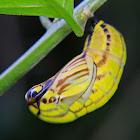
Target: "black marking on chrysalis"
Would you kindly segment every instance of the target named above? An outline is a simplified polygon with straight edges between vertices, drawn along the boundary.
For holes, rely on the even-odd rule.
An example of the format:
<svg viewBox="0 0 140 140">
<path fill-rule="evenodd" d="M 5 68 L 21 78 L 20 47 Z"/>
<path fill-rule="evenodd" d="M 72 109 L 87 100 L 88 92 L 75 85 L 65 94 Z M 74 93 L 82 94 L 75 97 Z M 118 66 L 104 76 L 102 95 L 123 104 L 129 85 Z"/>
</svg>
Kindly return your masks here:
<svg viewBox="0 0 140 140">
<path fill-rule="evenodd" d="M 85 57 L 87 52 L 85 50 L 81 58 L 84 58 Z"/>
<path fill-rule="evenodd" d="M 108 32 L 107 27 L 106 29 L 105 27 L 104 32 Z"/>
<path fill-rule="evenodd" d="M 111 36 L 108 34 L 107 37 L 108 41 L 109 40 Z"/>
<path fill-rule="evenodd" d="M 39 108 L 37 115 L 38 117 L 40 114 L 40 110 Z"/>
<path fill-rule="evenodd" d="M 111 44 L 109 43 L 105 44 L 108 46 Z"/>
<path fill-rule="evenodd" d="M 104 24 L 99 25 L 103 28 L 105 28 L 107 26 Z"/>
<path fill-rule="evenodd" d="M 87 46 L 87 49 L 90 44 L 92 36 L 93 33 L 92 32 L 89 36 Z"/>
</svg>

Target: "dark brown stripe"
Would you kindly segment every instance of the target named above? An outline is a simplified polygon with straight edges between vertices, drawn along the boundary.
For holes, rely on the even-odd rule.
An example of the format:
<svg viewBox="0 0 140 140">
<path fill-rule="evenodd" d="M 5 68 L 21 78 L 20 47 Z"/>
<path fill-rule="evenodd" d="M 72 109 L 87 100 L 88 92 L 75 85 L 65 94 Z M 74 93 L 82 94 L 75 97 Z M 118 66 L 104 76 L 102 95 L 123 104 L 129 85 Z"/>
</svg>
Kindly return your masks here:
<svg viewBox="0 0 140 140">
<path fill-rule="evenodd" d="M 55 86 L 57 87 L 61 85 L 69 78 L 81 72 L 89 71 L 88 70 L 88 68 L 81 70 L 74 73 L 68 76 L 63 79 L 61 79 L 59 80 L 57 85 Z"/>
<path fill-rule="evenodd" d="M 78 60 L 80 59 L 77 59 L 73 62 L 71 63 L 66 67 L 65 68 L 62 73 L 63 73 L 67 72 L 69 68 L 78 63 L 82 61 L 84 61 L 83 57 L 79 62 Z M 76 63 L 76 61 L 77 61 L 77 62 Z"/>
<path fill-rule="evenodd" d="M 74 65 L 75 65 L 80 62 L 85 61 L 85 59 L 83 57 L 79 62 L 78 60 L 80 59 L 78 59 L 66 67 L 66 69 L 68 69 Z M 76 63 L 76 61 L 77 61 L 77 62 Z"/>
<path fill-rule="evenodd" d="M 37 109 L 38 109 L 37 103 L 35 103 L 31 105 Z"/>
<path fill-rule="evenodd" d="M 67 84 L 66 84 L 62 86 L 57 94 L 60 95 L 61 95 L 61 93 L 65 91 L 64 89 L 70 85 L 72 84 L 69 83 Z"/>
<path fill-rule="evenodd" d="M 86 62 L 81 64 L 80 64 L 76 66 L 71 69 L 72 70 L 77 67 L 87 64 Z M 70 69 L 69 67 L 68 69 Z"/>
<path fill-rule="evenodd" d="M 54 94 L 54 89 L 50 88 L 49 90 L 53 92 Z"/>
<path fill-rule="evenodd" d="M 75 78 L 74 80 L 76 80 L 82 77 L 89 75 L 89 71 L 88 73 L 86 73 L 82 75 Z"/>
<path fill-rule="evenodd" d="M 106 74 L 100 74 L 102 75 L 97 75 L 97 79 L 100 80 L 106 76 Z"/>
<path fill-rule="evenodd" d="M 94 89 L 91 90 L 92 94 L 95 94 L 97 91 L 97 89 L 92 90 Z"/>
<path fill-rule="evenodd" d="M 98 68 L 99 67 L 100 67 L 105 64 L 107 60 L 107 56 L 105 56 L 103 55 L 101 60 L 96 64 Z"/>
</svg>

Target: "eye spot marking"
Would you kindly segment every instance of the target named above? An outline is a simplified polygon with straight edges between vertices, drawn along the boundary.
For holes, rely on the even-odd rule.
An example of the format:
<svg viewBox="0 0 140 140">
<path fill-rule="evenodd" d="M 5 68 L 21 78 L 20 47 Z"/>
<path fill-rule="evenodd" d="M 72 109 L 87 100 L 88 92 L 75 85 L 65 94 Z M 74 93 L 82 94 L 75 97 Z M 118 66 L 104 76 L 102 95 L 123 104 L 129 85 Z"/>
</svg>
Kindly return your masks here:
<svg viewBox="0 0 140 140">
<path fill-rule="evenodd" d="M 56 97 L 52 96 L 49 100 L 49 103 L 52 103 L 56 101 Z"/>
<path fill-rule="evenodd" d="M 47 102 L 46 98 L 43 98 L 42 101 L 45 105 Z"/>
</svg>

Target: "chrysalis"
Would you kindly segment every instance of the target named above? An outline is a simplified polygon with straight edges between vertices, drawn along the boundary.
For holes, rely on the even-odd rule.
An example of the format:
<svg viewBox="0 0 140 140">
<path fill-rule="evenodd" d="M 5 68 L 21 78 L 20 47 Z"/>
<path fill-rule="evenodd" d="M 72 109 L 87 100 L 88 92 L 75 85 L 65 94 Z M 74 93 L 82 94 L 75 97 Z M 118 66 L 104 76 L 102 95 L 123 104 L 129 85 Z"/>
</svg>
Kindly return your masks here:
<svg viewBox="0 0 140 140">
<path fill-rule="evenodd" d="M 82 116 L 99 108 L 108 102 L 113 95 L 117 89 L 122 74 L 126 59 L 126 49 L 124 40 L 121 34 L 115 28 L 108 24 L 104 23 L 104 21 L 100 20 L 96 24 L 91 34 L 87 37 L 84 48 L 83 52 L 77 56 L 73 59 L 66 65 L 54 76 L 48 80 L 44 82 L 33 87 L 26 93 L 25 98 L 31 112 L 39 118 L 44 121 L 52 123 L 65 123 L 73 121 Z"/>
</svg>

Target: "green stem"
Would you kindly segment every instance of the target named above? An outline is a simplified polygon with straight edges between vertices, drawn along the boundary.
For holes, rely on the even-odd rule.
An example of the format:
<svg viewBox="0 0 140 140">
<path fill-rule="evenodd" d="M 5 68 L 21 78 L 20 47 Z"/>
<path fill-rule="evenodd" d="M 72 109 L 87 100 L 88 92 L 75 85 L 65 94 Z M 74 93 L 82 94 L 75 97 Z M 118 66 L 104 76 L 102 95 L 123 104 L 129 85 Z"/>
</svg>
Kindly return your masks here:
<svg viewBox="0 0 140 140">
<path fill-rule="evenodd" d="M 25 74 L 30 70 L 41 60 L 60 42 L 62 40 L 72 31 L 66 22 L 63 19 L 53 24 L 41 38 L 27 51 L 25 53 L 0 75 L 0 95 L 1 95 L 18 80 Z M 100 7 L 106 0 L 85 0 L 82 2 L 75 8 L 74 13 L 75 20 L 84 27 L 88 17 L 84 16 L 81 16 L 83 13 L 85 7 L 88 7 L 90 11 L 94 11 Z"/>
</svg>

